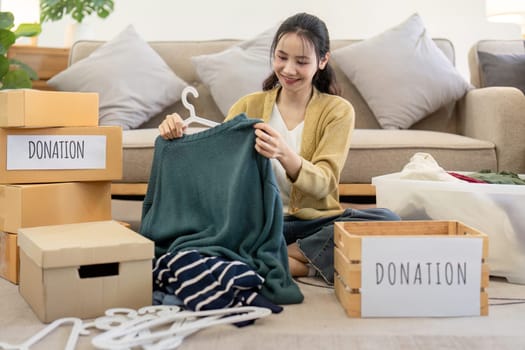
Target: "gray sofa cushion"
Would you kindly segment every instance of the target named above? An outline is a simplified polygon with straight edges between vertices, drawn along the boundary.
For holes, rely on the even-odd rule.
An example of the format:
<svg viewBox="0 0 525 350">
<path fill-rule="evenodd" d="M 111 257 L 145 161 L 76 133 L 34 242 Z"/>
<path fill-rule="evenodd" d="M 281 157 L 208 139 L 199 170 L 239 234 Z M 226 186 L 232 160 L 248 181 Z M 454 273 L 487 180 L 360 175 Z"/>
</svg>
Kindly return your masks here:
<svg viewBox="0 0 525 350">
<path fill-rule="evenodd" d="M 471 47 L 468 54 L 468 58 L 470 73 L 470 79 L 472 84 L 476 87 L 483 87 L 482 83 L 483 79 L 483 71 L 482 73 L 478 52 L 487 52 L 495 55 L 508 54 L 512 54 L 525 55 L 525 40 L 480 40 Z"/>
<path fill-rule="evenodd" d="M 482 83 L 484 87 L 493 86 L 510 86 L 518 88 L 525 94 L 525 54 L 493 54 L 481 51 L 478 54 L 482 76 Z"/>
</svg>

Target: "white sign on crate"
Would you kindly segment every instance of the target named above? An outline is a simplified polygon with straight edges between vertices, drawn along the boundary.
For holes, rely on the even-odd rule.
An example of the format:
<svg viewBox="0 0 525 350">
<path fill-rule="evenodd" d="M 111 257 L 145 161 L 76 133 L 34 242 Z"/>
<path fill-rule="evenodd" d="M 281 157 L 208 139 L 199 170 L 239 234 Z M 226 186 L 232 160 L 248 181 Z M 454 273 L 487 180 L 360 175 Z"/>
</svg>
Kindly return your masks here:
<svg viewBox="0 0 525 350">
<path fill-rule="evenodd" d="M 480 291 L 481 279 L 482 239 L 453 237 L 362 237 L 361 317 L 403 317 L 432 316 L 437 317 L 480 316 Z"/>
<path fill-rule="evenodd" d="M 7 135 L 7 170 L 43 170 L 66 169 L 104 169 L 106 166 L 106 135 Z"/>
</svg>

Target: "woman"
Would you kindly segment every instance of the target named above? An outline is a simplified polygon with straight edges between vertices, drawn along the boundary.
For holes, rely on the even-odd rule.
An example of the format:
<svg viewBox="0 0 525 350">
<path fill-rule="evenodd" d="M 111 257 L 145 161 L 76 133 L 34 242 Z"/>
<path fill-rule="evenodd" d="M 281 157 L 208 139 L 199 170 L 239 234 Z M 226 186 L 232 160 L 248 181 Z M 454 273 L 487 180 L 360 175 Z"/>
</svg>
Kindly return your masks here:
<svg viewBox="0 0 525 350">
<path fill-rule="evenodd" d="M 254 125 L 256 137 L 255 148 L 258 153 L 270 159 L 280 191 L 285 213 L 283 233 L 287 242 L 290 270 L 293 276 L 303 276 L 317 272 L 329 283 L 333 283 L 334 274 L 333 265 L 333 222 L 356 220 L 399 220 L 398 216 L 388 210 L 375 208 L 363 210 L 342 209 L 339 200 L 338 185 L 341 171 L 347 158 L 354 121 L 354 109 L 348 101 L 338 96 L 339 92 L 334 73 L 329 63 L 330 58 L 329 35 L 325 23 L 315 16 L 303 12 L 287 18 L 278 28 L 271 47 L 272 73 L 263 83 L 263 91 L 245 96 L 235 103 L 230 110 L 226 121 L 242 113 L 265 121 Z M 186 129 L 182 119 L 177 113 L 166 117 L 159 127 L 160 135 L 166 139 L 181 137 Z"/>
</svg>

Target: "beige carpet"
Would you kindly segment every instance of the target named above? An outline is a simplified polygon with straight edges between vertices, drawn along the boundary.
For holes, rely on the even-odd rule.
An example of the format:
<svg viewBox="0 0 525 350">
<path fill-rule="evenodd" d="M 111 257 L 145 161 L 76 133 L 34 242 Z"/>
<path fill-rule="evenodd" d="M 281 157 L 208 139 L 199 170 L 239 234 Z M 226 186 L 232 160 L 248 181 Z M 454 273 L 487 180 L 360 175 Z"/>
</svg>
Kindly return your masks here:
<svg viewBox="0 0 525 350">
<path fill-rule="evenodd" d="M 180 349 L 200 349 L 204 350 L 223 349 L 245 349 L 249 350 L 284 349 L 397 349 L 401 350 L 412 349 L 498 349 L 525 349 L 525 304 L 490 306 L 488 317 L 433 318 L 359 319 L 348 318 L 337 301 L 332 290 L 304 284 L 299 284 L 305 295 L 305 300 L 302 304 L 286 306 L 283 312 L 257 321 L 254 325 L 239 329 L 230 325 L 217 326 L 202 330 L 184 339 Z M 16 286 L 0 278 L 0 342 L 15 344 L 22 343 L 40 330 L 45 327 L 36 317 L 19 293 Z M 501 280 L 491 280 L 489 291 L 490 297 L 525 297 L 525 286 L 521 285 L 509 284 Z M 30 349 L 63 349 L 69 332 L 69 327 L 63 327 Z M 92 349 L 89 336 L 83 336 L 77 345 L 77 349 Z"/>
<path fill-rule="evenodd" d="M 286 306 L 283 312 L 257 321 L 254 325 L 242 328 L 229 325 L 217 326 L 202 330 L 184 339 L 179 349 L 226 350 L 244 349 L 248 350 L 343 349 L 397 349 L 401 350 L 420 349 L 467 349 L 486 350 L 525 349 L 525 304 L 489 306 L 489 317 L 434 318 L 394 318 L 356 319 L 347 317 L 331 289 L 300 283 L 301 289 L 305 295 L 305 300 L 302 304 Z M 0 278 L 0 343 L 21 344 L 46 326 L 39 321 L 23 298 L 18 294 L 18 286 Z M 128 202 L 113 200 L 113 216 L 116 220 L 127 221 L 136 229 L 139 223 L 142 201 Z M 490 297 L 525 298 L 525 285 L 510 284 L 500 279 L 493 279 L 488 290 Z M 71 328 L 64 326 L 51 334 L 30 349 L 63 349 Z M 82 336 L 77 345 L 76 349 L 93 349 L 90 342 L 92 336 Z M 319 283 L 315 279 L 305 281 Z M 497 303 L 492 298 L 490 304 Z"/>
</svg>

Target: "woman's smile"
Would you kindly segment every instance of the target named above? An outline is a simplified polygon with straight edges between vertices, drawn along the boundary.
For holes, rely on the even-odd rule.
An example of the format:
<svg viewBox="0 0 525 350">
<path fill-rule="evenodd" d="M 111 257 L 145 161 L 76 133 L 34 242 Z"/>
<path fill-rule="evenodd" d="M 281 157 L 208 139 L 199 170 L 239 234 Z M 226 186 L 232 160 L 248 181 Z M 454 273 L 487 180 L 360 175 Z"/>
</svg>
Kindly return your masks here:
<svg viewBox="0 0 525 350">
<path fill-rule="evenodd" d="M 281 81 L 285 83 L 287 85 L 293 85 L 299 81 L 301 80 L 298 78 L 290 77 L 280 74 Z"/>
</svg>

